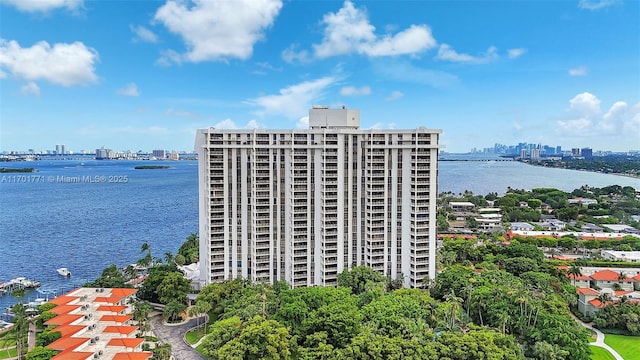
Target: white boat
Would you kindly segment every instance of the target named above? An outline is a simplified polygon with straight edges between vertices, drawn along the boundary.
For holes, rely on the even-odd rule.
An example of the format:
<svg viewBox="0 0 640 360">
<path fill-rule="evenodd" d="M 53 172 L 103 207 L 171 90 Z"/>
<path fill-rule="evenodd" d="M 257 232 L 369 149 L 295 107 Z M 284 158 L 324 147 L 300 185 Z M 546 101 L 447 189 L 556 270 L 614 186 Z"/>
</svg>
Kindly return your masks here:
<svg viewBox="0 0 640 360">
<path fill-rule="evenodd" d="M 69 277 L 71 276 L 71 272 L 66 268 L 61 268 L 57 269 L 58 274 L 65 277 Z"/>
</svg>

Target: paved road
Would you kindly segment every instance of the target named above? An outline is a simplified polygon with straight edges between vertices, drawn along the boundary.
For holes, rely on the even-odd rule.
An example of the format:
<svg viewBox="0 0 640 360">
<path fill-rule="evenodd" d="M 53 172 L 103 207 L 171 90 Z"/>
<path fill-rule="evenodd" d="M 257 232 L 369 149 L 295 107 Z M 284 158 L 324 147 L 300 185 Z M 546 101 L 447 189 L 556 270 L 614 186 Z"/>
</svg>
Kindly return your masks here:
<svg viewBox="0 0 640 360">
<path fill-rule="evenodd" d="M 588 324 L 583 322 L 572 314 L 572 317 L 579 323 L 586 328 L 595 332 L 596 334 L 596 341 L 590 344 L 590 345 L 599 347 L 603 348 L 607 350 L 614 356 L 616 360 L 625 360 L 619 353 L 604 342 L 605 336 L 602 332 Z"/>
<path fill-rule="evenodd" d="M 172 346 L 172 355 L 175 360 L 206 360 L 195 349 L 185 342 L 184 335 L 187 331 L 193 328 L 197 325 L 197 319 L 193 318 L 186 322 L 178 325 L 172 325 L 164 324 L 163 321 L 162 316 L 154 316 L 151 320 L 151 328 L 157 338 L 163 342 L 168 343 Z M 207 320 L 203 317 L 201 317 L 200 323 Z"/>
</svg>

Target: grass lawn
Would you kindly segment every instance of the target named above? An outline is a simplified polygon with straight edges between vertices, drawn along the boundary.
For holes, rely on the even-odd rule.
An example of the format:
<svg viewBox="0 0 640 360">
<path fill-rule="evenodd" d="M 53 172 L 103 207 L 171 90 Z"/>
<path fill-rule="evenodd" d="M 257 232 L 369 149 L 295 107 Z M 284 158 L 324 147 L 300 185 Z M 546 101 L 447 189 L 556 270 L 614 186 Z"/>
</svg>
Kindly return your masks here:
<svg viewBox="0 0 640 360">
<path fill-rule="evenodd" d="M 640 336 L 626 336 L 622 335 L 606 334 L 605 337 L 605 343 L 610 346 L 618 352 L 624 359 L 629 360 L 640 359 Z"/>
<path fill-rule="evenodd" d="M 192 345 L 196 343 L 203 337 L 204 333 L 201 328 L 197 330 L 193 330 L 186 333 L 185 337 L 188 343 Z"/>
<path fill-rule="evenodd" d="M 0 359 L 5 359 L 12 358 L 17 356 L 17 349 L 15 348 L 14 348 L 7 350 L 8 349 L 4 349 L 0 350 Z"/>
<path fill-rule="evenodd" d="M 15 337 L 11 334 L 10 336 L 5 336 L 1 338 L 0 339 L 0 349 L 8 347 L 15 346 L 16 345 L 16 341 Z"/>
<path fill-rule="evenodd" d="M 591 356 L 591 360 L 615 360 L 614 356 L 607 350 L 596 346 L 592 346 L 590 347 L 593 353 Z"/>
</svg>

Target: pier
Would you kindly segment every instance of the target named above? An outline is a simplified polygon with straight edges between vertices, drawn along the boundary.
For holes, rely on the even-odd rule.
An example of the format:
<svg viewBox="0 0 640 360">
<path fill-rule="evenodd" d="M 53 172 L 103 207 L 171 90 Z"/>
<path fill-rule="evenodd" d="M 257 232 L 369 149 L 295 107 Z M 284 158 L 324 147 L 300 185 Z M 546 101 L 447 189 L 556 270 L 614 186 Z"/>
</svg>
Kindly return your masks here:
<svg viewBox="0 0 640 360">
<path fill-rule="evenodd" d="M 39 288 L 40 284 L 39 282 L 27 279 L 23 277 L 19 277 L 9 281 L 5 283 L 0 283 L 0 296 L 7 294 L 12 294 L 17 291 Z"/>
</svg>

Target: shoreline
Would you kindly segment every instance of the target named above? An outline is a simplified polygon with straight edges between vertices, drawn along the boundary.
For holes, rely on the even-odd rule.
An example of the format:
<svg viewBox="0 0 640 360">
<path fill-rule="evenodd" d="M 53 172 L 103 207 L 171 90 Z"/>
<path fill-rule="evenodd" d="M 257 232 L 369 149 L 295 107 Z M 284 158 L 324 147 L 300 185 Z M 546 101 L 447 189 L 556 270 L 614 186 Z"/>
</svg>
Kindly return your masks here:
<svg viewBox="0 0 640 360">
<path fill-rule="evenodd" d="M 628 174 L 624 173 L 606 172 L 591 170 L 582 169 L 566 167 L 552 166 L 546 166 L 543 164 L 537 163 L 533 163 L 526 161 L 516 160 L 516 161 L 532 166 L 547 168 L 561 169 L 564 170 L 572 170 L 593 173 L 618 176 L 635 179 L 640 179 L 640 174 L 638 175 Z"/>
</svg>

